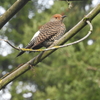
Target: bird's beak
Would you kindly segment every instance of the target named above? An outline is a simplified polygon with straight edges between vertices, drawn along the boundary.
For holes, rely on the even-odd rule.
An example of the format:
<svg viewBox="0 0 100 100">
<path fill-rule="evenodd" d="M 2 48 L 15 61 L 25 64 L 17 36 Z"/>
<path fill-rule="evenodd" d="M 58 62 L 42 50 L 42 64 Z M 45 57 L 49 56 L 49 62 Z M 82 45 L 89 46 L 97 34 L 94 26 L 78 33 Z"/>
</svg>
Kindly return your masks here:
<svg viewBox="0 0 100 100">
<path fill-rule="evenodd" d="M 64 18 L 68 16 L 64 15 L 61 17 Z"/>
</svg>

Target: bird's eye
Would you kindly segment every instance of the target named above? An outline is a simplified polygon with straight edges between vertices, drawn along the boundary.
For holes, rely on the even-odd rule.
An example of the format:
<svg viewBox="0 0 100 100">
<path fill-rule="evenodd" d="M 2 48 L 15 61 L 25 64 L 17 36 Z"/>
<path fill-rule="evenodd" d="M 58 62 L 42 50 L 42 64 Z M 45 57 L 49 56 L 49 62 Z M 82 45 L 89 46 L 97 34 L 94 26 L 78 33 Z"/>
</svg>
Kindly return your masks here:
<svg viewBox="0 0 100 100">
<path fill-rule="evenodd" d="M 58 18 L 56 17 L 55 17 L 56 19 Z"/>
</svg>

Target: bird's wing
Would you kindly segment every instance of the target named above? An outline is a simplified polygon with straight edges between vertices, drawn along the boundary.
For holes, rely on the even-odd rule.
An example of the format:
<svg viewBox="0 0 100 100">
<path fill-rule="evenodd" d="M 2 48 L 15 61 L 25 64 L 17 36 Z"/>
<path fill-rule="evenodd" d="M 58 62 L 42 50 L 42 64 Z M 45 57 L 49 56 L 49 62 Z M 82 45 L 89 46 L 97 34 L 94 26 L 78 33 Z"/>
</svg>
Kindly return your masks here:
<svg viewBox="0 0 100 100">
<path fill-rule="evenodd" d="M 40 31 L 37 31 L 32 38 L 31 41 L 37 37 L 39 35 Z"/>
<path fill-rule="evenodd" d="M 51 38 L 56 34 L 58 33 L 61 26 L 61 22 L 60 24 L 57 22 L 53 23 L 55 22 L 49 22 L 47 23 L 41 27 L 40 32 L 36 38 L 35 42 L 34 40 L 34 45 L 30 48 L 34 48 L 34 47 L 39 45 L 45 41 Z"/>
<path fill-rule="evenodd" d="M 45 24 L 40 28 L 40 30 L 35 33 L 31 40 L 25 48 L 29 48 L 38 49 L 40 46 L 41 48 L 41 43 L 42 43 L 47 40 L 51 38 L 56 34 L 58 33 L 61 26 L 60 25 L 58 22 L 49 22 Z"/>
<path fill-rule="evenodd" d="M 40 33 L 40 31 L 37 31 L 33 36 L 31 40 L 25 48 L 30 48 L 35 44 L 33 43 L 37 40 L 36 39 Z"/>
</svg>

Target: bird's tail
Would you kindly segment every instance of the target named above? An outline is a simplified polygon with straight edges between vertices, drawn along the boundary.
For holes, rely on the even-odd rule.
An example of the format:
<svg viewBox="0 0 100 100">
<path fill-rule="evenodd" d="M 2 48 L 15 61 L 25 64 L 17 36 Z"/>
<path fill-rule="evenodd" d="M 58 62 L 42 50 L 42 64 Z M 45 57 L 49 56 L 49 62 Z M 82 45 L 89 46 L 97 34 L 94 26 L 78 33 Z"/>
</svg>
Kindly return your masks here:
<svg viewBox="0 0 100 100">
<path fill-rule="evenodd" d="M 22 51 L 18 53 L 16 57 L 20 56 L 24 53 L 26 52 L 24 51 Z M 32 44 L 28 44 L 25 48 L 26 49 L 30 48 Z"/>
<path fill-rule="evenodd" d="M 24 48 L 28 49 L 33 48 L 31 49 L 38 49 L 42 47 L 42 45 L 34 46 L 32 47 L 32 44 L 28 45 Z M 21 56 L 24 52 L 25 54 L 25 51 L 21 51 L 21 53 L 20 51 L 16 57 Z M 31 52 L 30 50 L 29 54 Z"/>
<path fill-rule="evenodd" d="M 17 57 L 23 54 L 25 51 L 20 51 L 22 52 L 19 52 L 17 56 L 15 57 Z"/>
</svg>

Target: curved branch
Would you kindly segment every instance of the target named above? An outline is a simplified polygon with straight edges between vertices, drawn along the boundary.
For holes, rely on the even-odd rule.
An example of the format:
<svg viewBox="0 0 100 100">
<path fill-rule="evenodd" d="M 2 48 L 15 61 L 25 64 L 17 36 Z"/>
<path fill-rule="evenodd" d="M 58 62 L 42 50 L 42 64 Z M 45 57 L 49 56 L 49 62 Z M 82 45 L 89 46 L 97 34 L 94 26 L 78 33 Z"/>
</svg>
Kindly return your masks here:
<svg viewBox="0 0 100 100">
<path fill-rule="evenodd" d="M 17 50 L 24 51 L 38 52 L 43 51 L 47 51 L 55 49 L 57 49 L 69 46 L 75 44 L 76 44 L 84 40 L 92 33 L 93 29 L 93 27 L 89 20 L 86 21 L 89 26 L 90 26 L 90 30 L 89 30 L 88 34 L 79 40 L 75 41 L 71 43 L 58 46 L 50 47 L 52 48 L 41 49 L 37 49 L 33 50 L 35 49 L 30 49 L 20 48 L 16 47 L 9 42 L 9 41 L 2 39 L 0 39 L 1 40 L 5 41 L 6 42 L 12 47 Z"/>
</svg>

